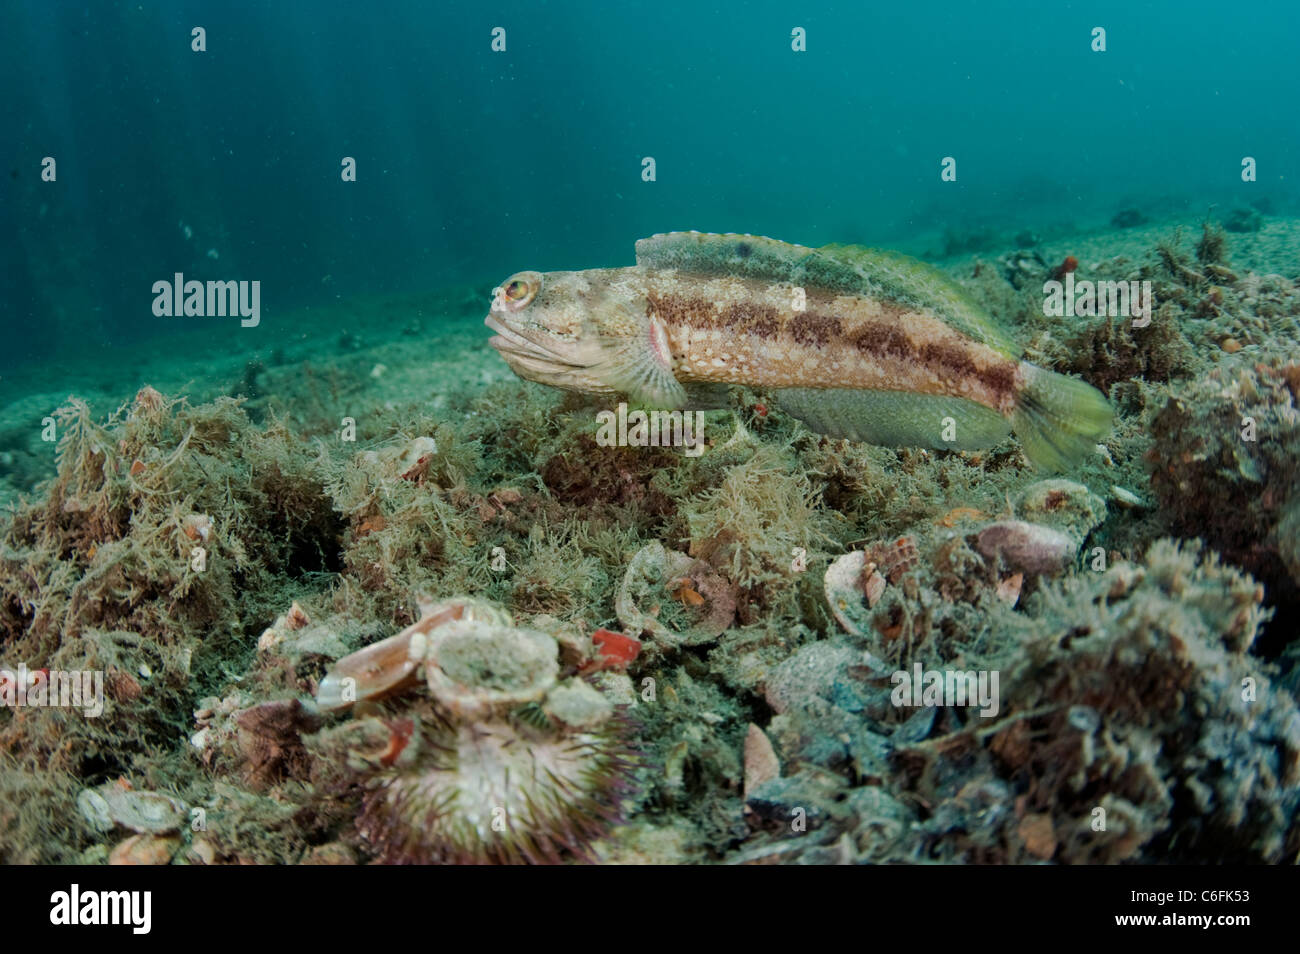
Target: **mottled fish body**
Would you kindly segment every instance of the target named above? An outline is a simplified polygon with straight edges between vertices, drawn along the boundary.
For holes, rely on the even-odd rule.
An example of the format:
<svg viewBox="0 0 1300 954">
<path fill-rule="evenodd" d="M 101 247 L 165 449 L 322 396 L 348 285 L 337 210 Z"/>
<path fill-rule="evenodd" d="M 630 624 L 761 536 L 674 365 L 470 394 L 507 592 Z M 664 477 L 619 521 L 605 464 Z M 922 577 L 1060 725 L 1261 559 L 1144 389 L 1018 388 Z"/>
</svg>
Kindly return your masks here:
<svg viewBox="0 0 1300 954">
<path fill-rule="evenodd" d="M 521 378 L 588 393 L 620 393 L 649 407 L 687 407 L 707 387 L 734 384 L 770 391 L 785 411 L 826 435 L 892 446 L 974 449 L 992 446 L 1014 431 L 1034 463 L 1058 471 L 1078 462 L 1110 428 L 1111 409 L 1103 396 L 1087 384 L 1022 362 L 1013 344 L 960 286 L 932 267 L 895 253 L 841 245 L 814 249 L 754 236 L 684 232 L 660 235 L 637 242 L 637 266 L 572 272 L 518 272 L 497 289 L 487 323 L 497 334 L 491 342 Z"/>
</svg>

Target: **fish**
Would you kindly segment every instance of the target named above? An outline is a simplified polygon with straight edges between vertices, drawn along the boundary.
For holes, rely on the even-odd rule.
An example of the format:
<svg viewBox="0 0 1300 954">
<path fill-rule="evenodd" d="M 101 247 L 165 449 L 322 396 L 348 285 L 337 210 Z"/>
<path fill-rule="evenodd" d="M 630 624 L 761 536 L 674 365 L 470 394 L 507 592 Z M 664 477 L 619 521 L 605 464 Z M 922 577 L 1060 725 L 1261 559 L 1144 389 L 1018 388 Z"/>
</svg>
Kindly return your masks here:
<svg viewBox="0 0 1300 954">
<path fill-rule="evenodd" d="M 813 248 L 753 235 L 672 231 L 637 241 L 635 266 L 547 272 L 518 271 L 494 289 L 486 324 L 494 333 L 489 342 L 518 377 L 591 396 L 621 395 L 641 407 L 669 410 L 721 406 L 726 389 L 737 384 L 772 396 L 778 408 L 825 436 L 892 447 L 975 450 L 993 447 L 1014 433 L 1031 464 L 1055 473 L 1079 466 L 1111 429 L 1112 409 L 1104 394 L 1082 380 L 1032 365 L 992 317 L 954 280 L 926 263 L 892 251 L 837 244 Z"/>
</svg>

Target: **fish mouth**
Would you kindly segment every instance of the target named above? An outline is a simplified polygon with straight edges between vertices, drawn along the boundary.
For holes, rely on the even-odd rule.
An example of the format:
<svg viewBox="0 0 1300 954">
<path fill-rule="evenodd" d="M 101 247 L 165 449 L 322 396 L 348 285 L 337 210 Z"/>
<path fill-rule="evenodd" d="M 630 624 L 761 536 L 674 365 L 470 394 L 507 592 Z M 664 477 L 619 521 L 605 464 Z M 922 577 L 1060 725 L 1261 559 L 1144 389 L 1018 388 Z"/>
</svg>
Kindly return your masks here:
<svg viewBox="0 0 1300 954">
<path fill-rule="evenodd" d="M 487 327 L 496 333 L 487 342 L 513 367 L 544 374 L 561 374 L 581 370 L 585 366 L 563 360 L 555 352 L 532 340 L 523 333 L 511 328 L 494 315 L 489 313 L 484 322 Z"/>
</svg>

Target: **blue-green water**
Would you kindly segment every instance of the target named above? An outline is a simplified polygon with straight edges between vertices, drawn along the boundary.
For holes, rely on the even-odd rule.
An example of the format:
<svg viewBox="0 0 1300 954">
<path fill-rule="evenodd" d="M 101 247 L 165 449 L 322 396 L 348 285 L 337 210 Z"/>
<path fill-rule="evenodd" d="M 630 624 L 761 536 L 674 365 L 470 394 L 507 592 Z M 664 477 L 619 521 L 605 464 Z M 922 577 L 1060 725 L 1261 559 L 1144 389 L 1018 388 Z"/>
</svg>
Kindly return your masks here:
<svg viewBox="0 0 1300 954">
<path fill-rule="evenodd" d="M 278 316 L 313 304 L 495 280 L 519 268 L 552 269 L 629 263 L 635 238 L 665 230 L 747 231 L 808 244 L 863 241 L 933 257 L 978 243 L 980 235 L 1104 226 L 1121 208 L 1196 215 L 1254 202 L 1278 212 L 1296 209 L 1300 133 L 1292 115 L 1300 86 L 1293 59 L 1300 18 L 1294 3 L 1262 2 L 1245 11 L 1216 4 L 899 4 L 489 3 L 56 2 L 7 4 L 0 36 L 0 123 L 4 164 L 0 203 L 6 237 L 0 371 L 109 344 L 152 346 L 188 320 L 154 316 L 152 284 L 181 272 L 188 278 L 261 281 L 263 323 L 254 331 L 223 322 L 209 327 L 215 340 L 253 349 L 276 345 Z M 1257 182 L 1240 179 L 1245 156 L 1258 160 Z M 940 179 L 943 157 L 956 159 L 956 182 Z M 343 157 L 356 159 L 356 181 L 342 181 Z M 206 51 L 192 50 L 192 28 L 206 29 Z M 42 180 L 44 158 L 55 159 L 56 181 Z M 1106 51 L 1093 51 L 1095 27 L 1105 28 Z M 794 29 L 806 30 L 805 50 L 792 50 Z M 655 160 L 655 181 L 642 178 L 645 158 Z M 492 49 L 497 27 L 505 30 L 505 50 Z"/>
<path fill-rule="evenodd" d="M 1300 854 L 1300 362 L 1300 141 L 1294 4 L 519 3 L 14 0 L 0 10 L 0 333 L 0 863 L 212 863 L 504 861 L 1113 864 L 1292 863 Z M 632 264 L 636 239 L 679 230 L 754 233 L 805 245 L 865 243 L 931 260 L 961 291 L 891 254 L 799 251 L 751 238 L 649 242 L 635 282 L 525 274 Z M 638 403 L 695 403 L 695 385 L 716 381 L 683 440 L 648 438 Z M 25 692 L 55 680 L 98 695 L 93 716 Z M 176 282 L 229 287 L 247 314 L 219 314 Z"/>
</svg>

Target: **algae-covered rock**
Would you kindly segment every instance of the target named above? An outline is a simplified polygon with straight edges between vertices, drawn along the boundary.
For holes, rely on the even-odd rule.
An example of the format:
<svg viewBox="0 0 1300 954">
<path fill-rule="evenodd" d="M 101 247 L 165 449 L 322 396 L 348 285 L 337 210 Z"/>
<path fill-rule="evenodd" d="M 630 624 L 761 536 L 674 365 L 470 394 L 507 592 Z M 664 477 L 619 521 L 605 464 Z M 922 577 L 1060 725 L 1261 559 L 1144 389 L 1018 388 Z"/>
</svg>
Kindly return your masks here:
<svg viewBox="0 0 1300 954">
<path fill-rule="evenodd" d="M 1200 537 L 1229 560 L 1249 570 L 1268 585 L 1280 588 L 1274 599 L 1294 599 L 1300 580 L 1291 552 L 1295 536 L 1284 533 L 1300 487 L 1300 400 L 1300 365 L 1294 357 L 1274 356 L 1265 361 L 1225 363 L 1175 391 L 1150 425 L 1154 443 L 1146 458 L 1160 515 L 1170 530 L 1185 537 Z"/>
<path fill-rule="evenodd" d="M 1021 519 L 1060 531 L 1071 538 L 1076 546 L 1081 546 L 1091 532 L 1107 518 L 1106 503 L 1084 485 L 1065 479 L 1048 479 L 1031 484 L 1016 498 L 1016 513 Z"/>
<path fill-rule="evenodd" d="M 1019 652 L 1001 663 L 1003 710 L 995 723 L 980 725 L 979 739 L 958 733 L 940 748 L 933 739 L 903 751 L 903 765 L 946 782 L 929 795 L 937 819 L 970 816 L 970 787 L 996 777 L 1009 784 L 1018 809 L 980 825 L 965 823 L 969 836 L 946 834 L 937 822 L 927 825 L 958 857 L 974 850 L 1008 861 L 1112 862 L 1133 859 L 1185 860 L 1212 856 L 1221 860 L 1276 862 L 1300 849 L 1300 715 L 1293 697 L 1275 682 L 1275 671 L 1247 653 L 1268 613 L 1262 606 L 1263 587 L 1194 545 L 1156 542 L 1141 565 L 1118 564 L 1105 573 L 1076 575 L 1032 598 L 1025 614 L 1016 614 Z"/>
</svg>

